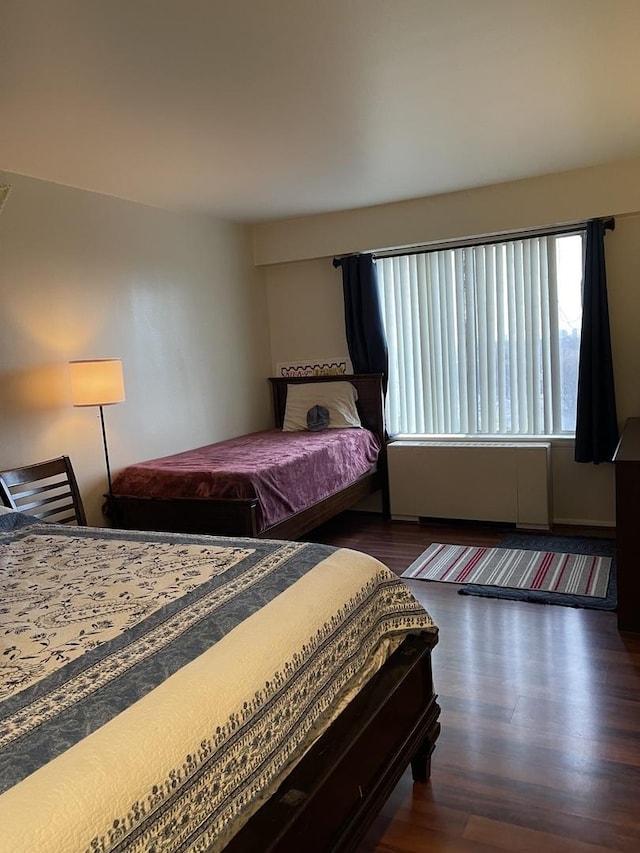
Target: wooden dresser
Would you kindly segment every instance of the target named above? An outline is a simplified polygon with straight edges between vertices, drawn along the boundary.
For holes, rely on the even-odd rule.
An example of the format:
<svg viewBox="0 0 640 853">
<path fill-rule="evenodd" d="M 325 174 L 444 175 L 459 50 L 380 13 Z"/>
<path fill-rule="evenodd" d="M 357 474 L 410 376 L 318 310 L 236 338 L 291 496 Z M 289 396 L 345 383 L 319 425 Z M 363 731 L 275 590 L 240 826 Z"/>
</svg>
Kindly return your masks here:
<svg viewBox="0 0 640 853">
<path fill-rule="evenodd" d="M 616 509 L 617 593 L 618 603 L 617 610 L 618 628 L 622 631 L 640 632 L 640 418 L 635 417 L 627 420 L 613 458 L 615 465 Z"/>
</svg>

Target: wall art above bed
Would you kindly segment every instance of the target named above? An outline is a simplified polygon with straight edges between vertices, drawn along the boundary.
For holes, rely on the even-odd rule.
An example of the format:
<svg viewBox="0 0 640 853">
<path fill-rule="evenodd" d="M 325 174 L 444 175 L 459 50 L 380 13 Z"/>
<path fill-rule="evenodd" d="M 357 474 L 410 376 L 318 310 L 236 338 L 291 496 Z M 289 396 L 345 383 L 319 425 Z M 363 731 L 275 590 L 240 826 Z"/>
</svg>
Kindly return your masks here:
<svg viewBox="0 0 640 853">
<path fill-rule="evenodd" d="M 276 376 L 290 377 L 332 375 L 342 375 L 352 373 L 352 366 L 350 360 L 346 358 L 324 358 L 322 359 L 311 359 L 307 361 L 277 363 L 275 372 Z"/>
<path fill-rule="evenodd" d="M 0 213 L 9 194 L 10 189 L 11 189 L 10 185 L 0 184 Z"/>
</svg>

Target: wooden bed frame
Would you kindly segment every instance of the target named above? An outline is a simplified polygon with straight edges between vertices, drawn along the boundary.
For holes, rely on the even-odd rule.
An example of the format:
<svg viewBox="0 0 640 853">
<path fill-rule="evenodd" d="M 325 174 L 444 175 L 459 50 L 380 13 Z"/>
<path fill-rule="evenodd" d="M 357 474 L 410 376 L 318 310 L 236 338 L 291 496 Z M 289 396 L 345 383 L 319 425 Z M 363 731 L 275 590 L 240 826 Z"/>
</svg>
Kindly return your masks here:
<svg viewBox="0 0 640 853">
<path fill-rule="evenodd" d="M 376 467 L 345 488 L 278 523 L 262 530 L 258 530 L 257 515 L 258 499 L 210 499 L 133 497 L 118 495 L 107 497 L 107 509 L 115 528 L 282 539 L 296 539 L 378 490 L 382 491 L 382 510 L 385 517 L 390 517 L 389 506 L 385 424 L 381 374 L 360 374 L 356 375 L 326 375 L 314 377 L 273 377 L 269 379 L 272 389 L 275 428 L 282 428 L 286 402 L 286 385 L 291 384 L 345 380 L 351 382 L 358 391 L 358 409 L 362 424 L 379 438 L 381 450 Z"/>
<path fill-rule="evenodd" d="M 430 760 L 440 729 L 439 717 L 440 711 L 432 681 L 431 652 L 438 640 L 437 634 L 422 634 L 408 638 L 292 771 L 277 791 L 225 847 L 225 853 L 320 853 L 354 851 L 409 764 L 415 782 L 426 782 L 430 774 Z"/>
</svg>

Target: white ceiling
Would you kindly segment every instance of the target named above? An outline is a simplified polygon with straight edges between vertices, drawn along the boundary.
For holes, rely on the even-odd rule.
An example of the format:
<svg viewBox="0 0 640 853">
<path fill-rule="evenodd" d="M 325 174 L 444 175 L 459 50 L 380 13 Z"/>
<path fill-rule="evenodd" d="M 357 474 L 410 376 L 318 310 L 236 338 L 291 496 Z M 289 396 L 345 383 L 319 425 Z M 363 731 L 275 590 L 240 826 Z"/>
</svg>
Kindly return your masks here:
<svg viewBox="0 0 640 853">
<path fill-rule="evenodd" d="M 204 211 L 231 219 L 255 221 L 345 209 L 456 190 L 640 156 L 640 0 L 0 0 L 0 169 L 167 208 Z"/>
</svg>

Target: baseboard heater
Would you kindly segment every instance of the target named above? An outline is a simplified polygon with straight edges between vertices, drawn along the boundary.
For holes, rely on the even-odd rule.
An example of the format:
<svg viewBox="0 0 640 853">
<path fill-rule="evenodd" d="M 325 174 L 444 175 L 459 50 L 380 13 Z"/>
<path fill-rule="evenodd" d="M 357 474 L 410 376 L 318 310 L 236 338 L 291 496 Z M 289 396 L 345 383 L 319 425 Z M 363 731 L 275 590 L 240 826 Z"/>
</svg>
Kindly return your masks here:
<svg viewBox="0 0 640 853">
<path fill-rule="evenodd" d="M 392 441 L 388 446 L 388 459 L 391 514 L 395 516 L 448 518 L 484 521 L 511 522 L 523 527 L 550 529 L 552 517 L 551 442 L 508 442 L 486 441 L 481 442 L 416 440 L 412 441 Z"/>
</svg>

